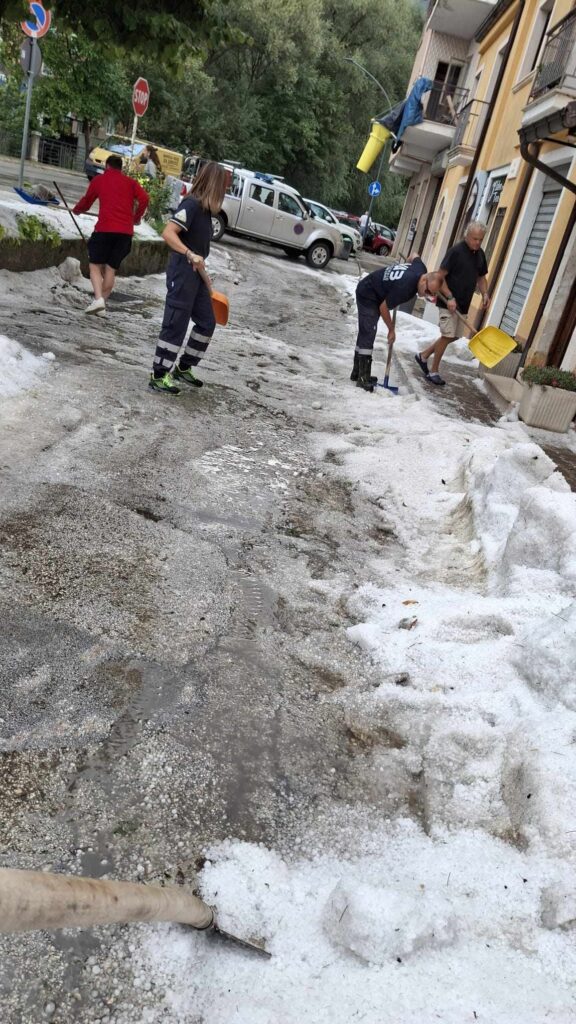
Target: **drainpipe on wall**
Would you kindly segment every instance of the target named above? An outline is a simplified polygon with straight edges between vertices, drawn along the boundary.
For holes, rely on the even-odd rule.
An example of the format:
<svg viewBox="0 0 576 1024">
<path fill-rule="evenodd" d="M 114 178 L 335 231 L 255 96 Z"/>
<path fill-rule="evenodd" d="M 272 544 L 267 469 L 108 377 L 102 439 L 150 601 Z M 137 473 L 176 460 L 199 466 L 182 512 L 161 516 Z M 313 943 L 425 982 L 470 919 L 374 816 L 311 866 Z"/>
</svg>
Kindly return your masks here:
<svg viewBox="0 0 576 1024">
<path fill-rule="evenodd" d="M 539 146 L 534 154 L 530 148 L 533 143 L 527 143 L 520 132 L 520 151 L 524 160 L 533 167 L 538 169 L 546 175 L 560 184 L 562 188 L 566 188 L 576 194 L 576 182 L 573 182 L 550 166 L 539 159 Z M 564 140 L 545 139 L 544 141 L 549 141 L 556 142 L 560 147 Z"/>
<path fill-rule="evenodd" d="M 507 45 L 494 87 L 492 95 L 473 159 L 470 167 L 464 191 L 447 245 L 447 248 L 451 247 L 454 243 L 462 217 L 463 217 L 472 187 L 483 147 L 494 109 L 499 96 L 501 85 L 508 66 L 509 58 L 514 44 L 525 5 L 525 0 L 519 0 L 519 5 L 514 20 Z"/>
</svg>

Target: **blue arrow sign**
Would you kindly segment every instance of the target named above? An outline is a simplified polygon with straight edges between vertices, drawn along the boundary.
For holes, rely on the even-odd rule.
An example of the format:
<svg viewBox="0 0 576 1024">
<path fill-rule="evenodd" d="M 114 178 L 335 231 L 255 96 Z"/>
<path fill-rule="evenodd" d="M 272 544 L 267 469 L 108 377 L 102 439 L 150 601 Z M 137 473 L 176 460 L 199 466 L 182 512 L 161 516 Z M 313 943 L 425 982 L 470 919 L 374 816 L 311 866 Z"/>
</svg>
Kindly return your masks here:
<svg viewBox="0 0 576 1024">
<path fill-rule="evenodd" d="M 374 181 L 369 184 L 368 191 L 369 195 L 373 197 L 377 197 L 381 192 L 381 185 L 378 181 Z"/>
</svg>

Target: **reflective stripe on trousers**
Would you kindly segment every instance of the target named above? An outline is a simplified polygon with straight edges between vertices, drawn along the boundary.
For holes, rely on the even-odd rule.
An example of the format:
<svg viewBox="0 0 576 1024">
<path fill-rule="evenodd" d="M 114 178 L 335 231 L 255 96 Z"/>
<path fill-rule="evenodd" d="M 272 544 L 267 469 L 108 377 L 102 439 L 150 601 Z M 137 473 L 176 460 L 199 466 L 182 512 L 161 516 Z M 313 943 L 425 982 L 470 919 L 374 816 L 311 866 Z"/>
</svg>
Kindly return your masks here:
<svg viewBox="0 0 576 1024">
<path fill-rule="evenodd" d="M 182 370 L 198 365 L 205 353 L 216 326 L 210 295 L 206 286 L 200 275 L 186 264 L 185 268 L 179 260 L 175 267 L 170 264 L 167 276 L 168 292 L 161 329 L 154 359 L 154 371 L 171 370 L 176 362 L 191 321 L 193 326 L 185 348 L 179 361 L 179 365 Z"/>
</svg>

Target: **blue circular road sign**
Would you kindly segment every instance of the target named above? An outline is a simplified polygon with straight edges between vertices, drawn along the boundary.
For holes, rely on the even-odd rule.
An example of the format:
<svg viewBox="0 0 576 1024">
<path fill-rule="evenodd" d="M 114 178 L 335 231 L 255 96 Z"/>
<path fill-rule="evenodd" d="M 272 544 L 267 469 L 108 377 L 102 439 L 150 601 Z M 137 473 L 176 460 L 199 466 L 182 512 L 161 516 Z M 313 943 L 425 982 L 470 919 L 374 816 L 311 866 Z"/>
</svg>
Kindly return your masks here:
<svg viewBox="0 0 576 1024">
<path fill-rule="evenodd" d="M 370 183 L 368 188 L 368 192 L 370 196 L 375 197 L 379 195 L 381 191 L 381 185 L 378 181 L 374 181 Z"/>
</svg>

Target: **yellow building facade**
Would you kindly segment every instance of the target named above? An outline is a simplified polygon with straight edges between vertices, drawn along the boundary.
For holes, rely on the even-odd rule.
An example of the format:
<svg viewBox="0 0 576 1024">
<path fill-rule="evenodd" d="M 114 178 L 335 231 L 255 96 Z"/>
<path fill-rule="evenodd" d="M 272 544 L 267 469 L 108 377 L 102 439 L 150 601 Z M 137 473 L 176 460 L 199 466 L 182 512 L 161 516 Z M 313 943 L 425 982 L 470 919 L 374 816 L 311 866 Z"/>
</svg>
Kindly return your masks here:
<svg viewBox="0 0 576 1024">
<path fill-rule="evenodd" d="M 576 219 L 576 4 L 570 0 L 462 0 L 449 5 L 443 0 L 429 4 L 428 18 L 411 80 L 425 74 L 434 84 L 425 103 L 423 124 L 410 127 L 390 164 L 393 172 L 410 175 L 410 184 L 395 244 L 395 255 L 406 256 L 419 251 L 430 269 L 437 267 L 449 246 L 461 238 L 466 225 L 472 218 L 488 225 L 484 247 L 489 263 L 490 311 L 483 317 L 477 303 L 471 316 L 479 327 L 482 322 L 496 324 L 517 338 L 528 362 L 557 365 L 576 370 Z"/>
</svg>

